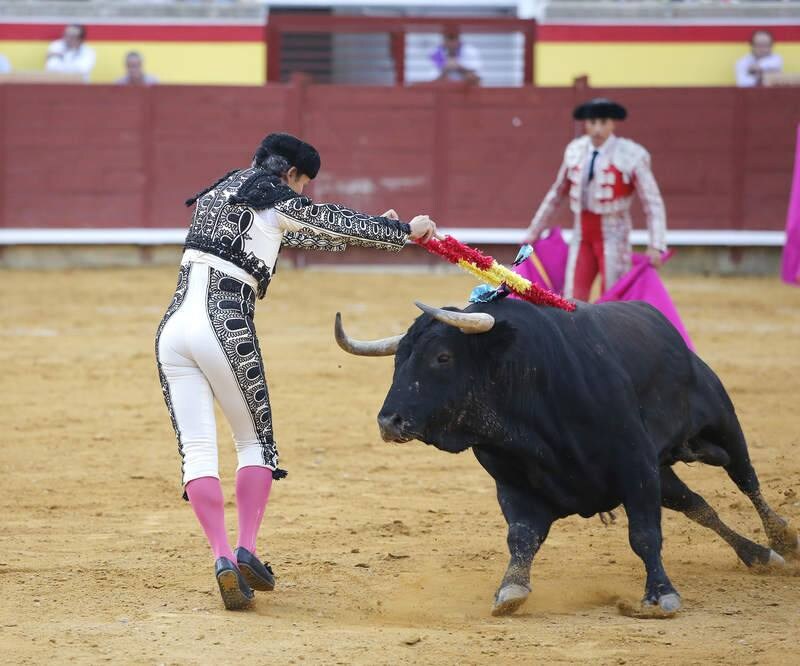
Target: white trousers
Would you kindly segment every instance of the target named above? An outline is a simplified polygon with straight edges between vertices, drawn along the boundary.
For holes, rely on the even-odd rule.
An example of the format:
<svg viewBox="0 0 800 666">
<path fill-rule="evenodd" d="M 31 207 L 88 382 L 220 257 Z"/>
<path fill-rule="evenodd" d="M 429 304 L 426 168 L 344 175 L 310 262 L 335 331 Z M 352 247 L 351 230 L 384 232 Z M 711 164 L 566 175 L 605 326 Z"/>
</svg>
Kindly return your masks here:
<svg viewBox="0 0 800 666">
<path fill-rule="evenodd" d="M 209 265 L 190 263 L 181 266 L 175 295 L 159 327 L 156 337 L 156 352 L 162 389 L 175 431 L 182 460 L 182 484 L 206 476 L 219 477 L 214 398 L 218 401 L 232 429 L 239 467 L 262 466 L 277 470 L 278 458 L 272 431 L 271 411 L 261 355 L 253 323 L 255 293 L 251 286 Z"/>
</svg>

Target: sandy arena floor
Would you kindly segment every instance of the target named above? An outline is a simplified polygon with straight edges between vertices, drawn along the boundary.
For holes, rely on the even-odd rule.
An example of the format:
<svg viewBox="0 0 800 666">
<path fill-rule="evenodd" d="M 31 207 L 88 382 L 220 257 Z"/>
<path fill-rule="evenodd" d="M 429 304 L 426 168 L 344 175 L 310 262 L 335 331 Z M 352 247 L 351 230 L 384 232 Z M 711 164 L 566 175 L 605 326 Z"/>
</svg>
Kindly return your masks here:
<svg viewBox="0 0 800 666">
<path fill-rule="evenodd" d="M 268 664 L 483 664 L 576 663 L 797 664 L 800 629 L 800 576 L 750 574 L 720 539 L 678 514 L 665 512 L 665 564 L 685 603 L 681 615 L 670 621 L 636 620 L 617 614 L 616 599 L 638 600 L 643 590 L 643 567 L 628 547 L 625 514 L 608 529 L 597 519 L 570 519 L 557 524 L 535 562 L 532 598 L 515 617 L 493 618 L 489 613 L 493 594 L 506 565 L 505 528 L 490 481 L 469 452 L 455 457 L 416 443 L 400 446 L 382 444 L 374 421 L 391 378 L 391 359 L 354 358 L 339 351 L 332 338 L 333 314 L 339 309 L 356 338 L 401 333 L 415 317 L 414 298 L 434 304 L 462 304 L 473 282 L 463 274 L 281 272 L 256 317 L 268 368 L 278 440 L 289 478 L 276 484 L 262 530 L 261 547 L 279 574 L 278 590 L 258 596 L 252 612 L 224 612 L 213 580 L 211 556 L 188 505 L 180 499 L 178 454 L 153 365 L 153 333 L 175 285 L 173 269 L 54 272 L 2 272 L 0 359 L 1 414 L 0 659 L 3 663 Z M 668 282 L 701 355 L 720 375 L 734 398 L 767 499 L 800 527 L 800 292 L 772 280 L 673 278 Z M 719 469 L 682 466 L 678 472 L 744 534 L 764 541 L 755 512 Z M 236 458 L 222 418 L 219 427 L 231 536 L 235 521 L 232 481 Z"/>
</svg>

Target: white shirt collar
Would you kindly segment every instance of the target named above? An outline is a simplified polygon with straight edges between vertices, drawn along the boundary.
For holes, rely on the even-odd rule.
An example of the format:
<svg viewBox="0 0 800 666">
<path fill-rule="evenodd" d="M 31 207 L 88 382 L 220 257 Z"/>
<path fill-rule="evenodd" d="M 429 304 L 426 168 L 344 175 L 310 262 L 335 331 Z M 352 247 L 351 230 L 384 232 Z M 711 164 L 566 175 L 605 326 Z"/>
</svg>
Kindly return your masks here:
<svg viewBox="0 0 800 666">
<path fill-rule="evenodd" d="M 605 142 L 598 147 L 594 146 L 590 139 L 588 143 L 589 154 L 591 155 L 595 150 L 602 154 L 606 152 L 610 149 L 616 138 L 614 134 L 611 134 L 606 140 Z"/>
</svg>

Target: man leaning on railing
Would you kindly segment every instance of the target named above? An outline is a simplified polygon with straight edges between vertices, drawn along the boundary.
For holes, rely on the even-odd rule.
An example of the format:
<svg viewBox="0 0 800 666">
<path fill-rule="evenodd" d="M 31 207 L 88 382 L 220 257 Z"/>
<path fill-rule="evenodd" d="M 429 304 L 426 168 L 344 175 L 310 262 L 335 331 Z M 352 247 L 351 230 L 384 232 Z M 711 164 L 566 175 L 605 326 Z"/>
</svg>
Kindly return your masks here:
<svg viewBox="0 0 800 666">
<path fill-rule="evenodd" d="M 461 81 L 473 84 L 480 84 L 480 70 L 482 65 L 479 51 L 473 46 L 462 42 L 458 29 L 454 27 L 448 27 L 443 34 L 444 42 L 431 55 L 431 59 L 438 71 L 437 81 Z"/>
</svg>

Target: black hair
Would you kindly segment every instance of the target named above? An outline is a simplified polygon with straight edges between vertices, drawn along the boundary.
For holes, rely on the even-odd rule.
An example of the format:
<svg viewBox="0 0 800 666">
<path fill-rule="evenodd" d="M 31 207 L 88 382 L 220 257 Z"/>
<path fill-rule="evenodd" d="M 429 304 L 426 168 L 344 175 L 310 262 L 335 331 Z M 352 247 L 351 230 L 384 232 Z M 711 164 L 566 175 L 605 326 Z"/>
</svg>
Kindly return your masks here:
<svg viewBox="0 0 800 666">
<path fill-rule="evenodd" d="M 284 178 L 292 166 L 286 157 L 276 154 L 271 154 L 255 160 L 257 167 L 265 172 L 269 175 L 275 176 L 280 178 Z"/>
<path fill-rule="evenodd" d="M 230 197 L 229 202 L 233 204 L 244 204 L 260 210 L 275 204 L 276 186 L 281 186 L 287 189 L 291 189 L 283 183 L 283 179 L 292 167 L 285 156 L 274 154 L 262 156 L 262 160 L 256 163 L 254 172 L 239 188 L 236 194 Z"/>
</svg>

